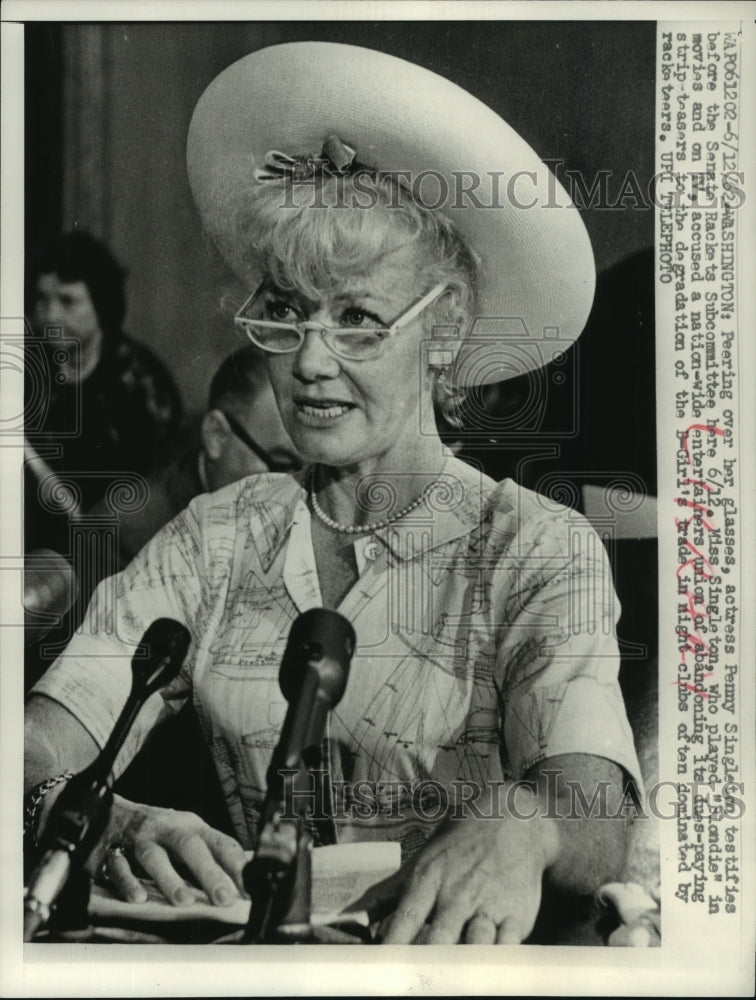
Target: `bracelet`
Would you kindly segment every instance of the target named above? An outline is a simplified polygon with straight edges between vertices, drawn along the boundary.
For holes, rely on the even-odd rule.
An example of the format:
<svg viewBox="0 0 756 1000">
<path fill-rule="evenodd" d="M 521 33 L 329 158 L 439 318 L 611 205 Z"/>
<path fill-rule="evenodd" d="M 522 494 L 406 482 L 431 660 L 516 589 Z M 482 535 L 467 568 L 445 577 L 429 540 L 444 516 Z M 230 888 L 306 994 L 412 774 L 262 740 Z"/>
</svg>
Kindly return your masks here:
<svg viewBox="0 0 756 1000">
<path fill-rule="evenodd" d="M 36 833 L 36 824 L 40 805 L 49 791 L 57 785 L 68 781 L 73 777 L 73 773 L 68 770 L 56 776 L 46 779 L 33 787 L 26 797 L 25 801 L 23 833 L 25 837 L 30 834 L 34 848 L 39 846 Z"/>
</svg>

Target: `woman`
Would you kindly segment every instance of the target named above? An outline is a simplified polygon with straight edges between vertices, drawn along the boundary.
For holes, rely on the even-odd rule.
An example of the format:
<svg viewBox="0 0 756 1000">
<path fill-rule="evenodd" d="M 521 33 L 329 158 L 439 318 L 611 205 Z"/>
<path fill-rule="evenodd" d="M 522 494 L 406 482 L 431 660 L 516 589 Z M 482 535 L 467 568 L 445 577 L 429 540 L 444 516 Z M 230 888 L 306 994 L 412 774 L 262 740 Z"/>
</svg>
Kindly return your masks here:
<svg viewBox="0 0 756 1000">
<path fill-rule="evenodd" d="M 579 516 L 507 481 L 497 485 L 444 451 L 433 422 L 434 397 L 453 405 L 458 388 L 531 371 L 578 336 L 590 306 L 594 271 L 587 237 L 574 208 L 526 211 L 524 198 L 552 197 L 555 183 L 531 149 L 497 116 L 459 88 L 403 60 L 348 46 L 301 42 L 262 50 L 233 65 L 209 87 L 194 113 L 188 148 L 190 181 L 205 226 L 252 293 L 238 311 L 236 323 L 266 354 L 277 404 L 290 437 L 309 464 L 302 477 L 258 476 L 197 499 L 141 552 L 120 578 L 115 635 L 95 601 L 86 630 L 37 687 L 27 715 L 28 785 L 83 766 L 106 738 L 129 688 L 128 656 L 153 618 L 166 614 L 188 625 L 193 643 L 181 677 L 143 710 L 120 764 L 129 760 L 153 723 L 192 696 L 215 760 L 238 842 L 209 829 L 196 818 L 118 801 L 106 839 L 124 846 L 105 860 L 110 881 L 127 899 L 140 897 L 134 871 L 149 873 L 177 906 L 187 894 L 176 867 L 183 867 L 222 906 L 240 883 L 242 848 L 253 845 L 267 768 L 286 709 L 276 678 L 289 627 L 300 612 L 319 605 L 336 608 L 354 624 L 358 642 L 344 699 L 330 715 L 327 742 L 335 840 L 400 840 L 407 863 L 397 883 L 397 906 L 386 941 L 521 942 L 532 931 L 544 885 L 582 896 L 617 874 L 624 847 L 624 822 L 562 822 L 557 808 L 575 782 L 588 801 L 603 786 L 611 810 L 621 799 L 624 776 L 639 773 L 619 691 L 611 584 L 601 543 Z M 35 823 L 44 824 L 57 784 L 41 800 Z M 521 777 L 534 782 L 513 796 L 501 797 Z"/>
</svg>

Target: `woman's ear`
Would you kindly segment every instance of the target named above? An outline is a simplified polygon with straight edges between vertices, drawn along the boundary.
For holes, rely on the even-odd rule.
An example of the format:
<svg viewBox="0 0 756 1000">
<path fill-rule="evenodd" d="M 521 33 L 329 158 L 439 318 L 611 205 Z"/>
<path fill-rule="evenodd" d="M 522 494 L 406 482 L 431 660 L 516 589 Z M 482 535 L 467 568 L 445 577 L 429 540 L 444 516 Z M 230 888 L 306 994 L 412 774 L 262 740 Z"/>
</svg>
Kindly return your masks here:
<svg viewBox="0 0 756 1000">
<path fill-rule="evenodd" d="M 217 409 L 210 409 L 203 418 L 200 431 L 203 450 L 211 461 L 217 461 L 222 454 L 231 431 L 223 413 Z"/>
</svg>

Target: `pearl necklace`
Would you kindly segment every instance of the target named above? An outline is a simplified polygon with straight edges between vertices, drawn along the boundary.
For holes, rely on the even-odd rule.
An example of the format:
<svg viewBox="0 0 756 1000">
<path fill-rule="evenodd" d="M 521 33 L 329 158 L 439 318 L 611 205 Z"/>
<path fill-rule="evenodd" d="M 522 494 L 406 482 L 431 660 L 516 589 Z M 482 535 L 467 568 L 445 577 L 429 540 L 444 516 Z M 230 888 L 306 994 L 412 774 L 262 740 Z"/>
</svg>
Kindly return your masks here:
<svg viewBox="0 0 756 1000">
<path fill-rule="evenodd" d="M 313 476 L 310 483 L 310 498 L 313 510 L 320 521 L 335 531 L 350 535 L 354 534 L 371 533 L 387 527 L 418 507 L 423 500 L 429 487 L 427 486 L 416 499 L 392 516 L 381 521 L 363 525 L 343 525 L 329 517 L 321 508 L 314 489 Z"/>
</svg>

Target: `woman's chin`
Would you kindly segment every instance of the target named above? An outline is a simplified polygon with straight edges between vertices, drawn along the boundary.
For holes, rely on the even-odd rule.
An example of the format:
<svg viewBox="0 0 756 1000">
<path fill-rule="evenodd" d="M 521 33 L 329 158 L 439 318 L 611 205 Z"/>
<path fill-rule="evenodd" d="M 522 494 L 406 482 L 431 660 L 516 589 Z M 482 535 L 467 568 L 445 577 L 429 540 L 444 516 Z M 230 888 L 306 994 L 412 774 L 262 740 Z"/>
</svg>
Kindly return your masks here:
<svg viewBox="0 0 756 1000">
<path fill-rule="evenodd" d="M 347 443 L 342 440 L 325 440 L 325 435 L 319 434 L 317 435 L 298 435 L 295 441 L 297 450 L 308 464 L 318 464 L 339 467 L 350 465 L 357 461 L 359 452 L 349 447 Z"/>
<path fill-rule="evenodd" d="M 370 442 L 357 439 L 357 435 L 347 433 L 343 423 L 335 422 L 333 426 L 321 425 L 311 426 L 298 422 L 292 427 L 287 429 L 297 450 L 308 462 L 336 466 L 350 465 L 361 458 L 366 453 L 371 451 Z"/>
<path fill-rule="evenodd" d="M 296 440 L 297 450 L 305 460 L 307 464 L 315 464 L 348 470 L 358 470 L 364 467 L 369 469 L 378 458 L 374 444 L 371 448 L 364 442 L 359 443 L 355 442 L 353 447 L 351 442 L 343 440 L 335 440 L 327 441 L 322 439 L 315 442 L 310 440 Z"/>
</svg>

